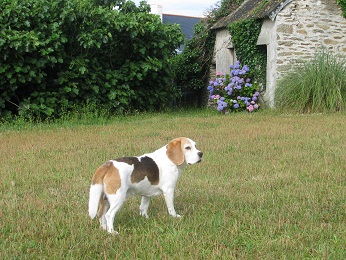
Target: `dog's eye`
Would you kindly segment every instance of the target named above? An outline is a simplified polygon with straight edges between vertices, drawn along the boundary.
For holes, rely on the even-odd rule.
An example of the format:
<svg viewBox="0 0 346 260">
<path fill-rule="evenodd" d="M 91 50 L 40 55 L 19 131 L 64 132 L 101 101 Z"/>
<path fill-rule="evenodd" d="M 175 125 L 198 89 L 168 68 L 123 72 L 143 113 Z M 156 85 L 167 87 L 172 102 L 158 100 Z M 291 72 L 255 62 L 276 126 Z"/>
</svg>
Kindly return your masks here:
<svg viewBox="0 0 346 260">
<path fill-rule="evenodd" d="M 191 148 L 192 147 L 188 146 L 184 148 L 187 150 L 191 150 Z"/>
</svg>

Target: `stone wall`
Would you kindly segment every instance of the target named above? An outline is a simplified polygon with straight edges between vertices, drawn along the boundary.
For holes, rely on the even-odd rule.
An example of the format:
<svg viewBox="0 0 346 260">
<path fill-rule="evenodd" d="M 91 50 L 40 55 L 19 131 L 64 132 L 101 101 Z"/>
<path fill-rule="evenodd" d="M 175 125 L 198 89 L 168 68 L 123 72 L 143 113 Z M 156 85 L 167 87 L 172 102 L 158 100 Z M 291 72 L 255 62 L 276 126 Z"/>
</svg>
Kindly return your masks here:
<svg viewBox="0 0 346 260">
<path fill-rule="evenodd" d="M 231 38 L 230 34 L 227 28 L 223 28 L 223 29 L 217 31 L 216 34 L 216 39 L 214 49 L 213 61 L 211 61 L 215 64 L 217 72 L 221 72 L 225 74 L 229 74 L 230 72 L 230 65 L 235 64 L 235 57 L 234 50 L 232 45 Z"/>
<path fill-rule="evenodd" d="M 300 63 L 314 56 L 316 52 L 321 51 L 323 47 L 328 50 L 337 55 L 341 53 L 346 54 L 346 19 L 341 16 L 341 8 L 337 5 L 335 0 L 301 0 L 299 1 L 293 1 L 280 11 L 276 18 L 276 32 L 277 44 L 276 48 L 277 62 L 276 66 L 277 74 L 277 78 L 279 78 L 296 63 Z"/>
</svg>

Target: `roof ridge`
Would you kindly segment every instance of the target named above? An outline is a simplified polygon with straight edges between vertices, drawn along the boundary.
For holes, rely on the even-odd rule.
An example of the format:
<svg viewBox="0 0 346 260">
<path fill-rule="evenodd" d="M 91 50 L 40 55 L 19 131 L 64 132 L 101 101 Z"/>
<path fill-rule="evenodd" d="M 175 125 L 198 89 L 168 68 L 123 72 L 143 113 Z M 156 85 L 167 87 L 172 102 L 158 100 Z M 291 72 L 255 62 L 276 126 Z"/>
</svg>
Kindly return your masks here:
<svg viewBox="0 0 346 260">
<path fill-rule="evenodd" d="M 267 17 L 274 20 L 277 14 L 288 4 L 294 0 L 245 0 L 239 7 L 227 16 L 222 18 L 213 25 L 210 29 L 217 29 L 226 27 L 228 24 L 244 19 L 255 18 L 253 19 L 263 18 Z"/>
<path fill-rule="evenodd" d="M 177 14 L 173 14 L 163 13 L 163 15 L 174 16 L 176 16 L 188 18 L 196 18 L 203 19 L 204 17 L 195 16 L 181 15 Z"/>
</svg>

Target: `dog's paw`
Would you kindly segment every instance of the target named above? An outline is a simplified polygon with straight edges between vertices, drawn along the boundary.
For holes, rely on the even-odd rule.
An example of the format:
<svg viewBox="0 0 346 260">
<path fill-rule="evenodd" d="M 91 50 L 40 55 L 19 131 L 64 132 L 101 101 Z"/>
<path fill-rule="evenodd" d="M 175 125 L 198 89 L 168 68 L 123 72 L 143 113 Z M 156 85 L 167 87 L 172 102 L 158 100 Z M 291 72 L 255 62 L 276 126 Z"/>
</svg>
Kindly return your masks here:
<svg viewBox="0 0 346 260">
<path fill-rule="evenodd" d="M 172 217 L 177 218 L 181 218 L 182 216 L 181 215 L 174 213 L 176 214 L 170 214 Z"/>
<path fill-rule="evenodd" d="M 114 235 L 118 235 L 119 233 L 112 228 L 108 228 L 107 231 L 109 234 Z"/>
<path fill-rule="evenodd" d="M 101 224 L 100 226 L 103 230 L 107 230 L 107 228 L 106 224 Z"/>
<path fill-rule="evenodd" d="M 100 218 L 99 220 L 100 226 L 103 230 L 107 230 L 107 226 L 105 221 L 102 221 Z"/>
<path fill-rule="evenodd" d="M 140 215 L 146 217 L 144 218 L 149 219 L 149 217 L 147 213 L 146 212 L 142 212 L 141 210 Z"/>
</svg>

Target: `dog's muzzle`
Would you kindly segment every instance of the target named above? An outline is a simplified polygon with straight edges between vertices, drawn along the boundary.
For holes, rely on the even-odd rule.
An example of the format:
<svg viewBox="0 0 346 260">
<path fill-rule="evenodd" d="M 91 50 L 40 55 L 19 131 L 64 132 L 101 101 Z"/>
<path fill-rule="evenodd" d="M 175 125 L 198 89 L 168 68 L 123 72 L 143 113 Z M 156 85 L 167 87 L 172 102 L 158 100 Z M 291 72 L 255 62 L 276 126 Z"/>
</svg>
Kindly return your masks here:
<svg viewBox="0 0 346 260">
<path fill-rule="evenodd" d="M 198 152 L 197 155 L 199 156 L 199 160 L 193 163 L 186 163 L 189 165 L 197 163 L 200 163 L 202 161 L 203 153 L 204 152 Z"/>
<path fill-rule="evenodd" d="M 204 152 L 198 152 L 198 155 L 200 159 L 199 160 L 197 163 L 200 163 L 202 161 L 203 153 Z"/>
</svg>

